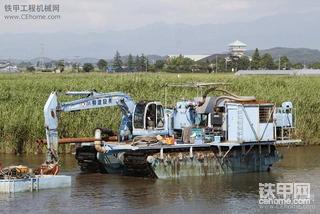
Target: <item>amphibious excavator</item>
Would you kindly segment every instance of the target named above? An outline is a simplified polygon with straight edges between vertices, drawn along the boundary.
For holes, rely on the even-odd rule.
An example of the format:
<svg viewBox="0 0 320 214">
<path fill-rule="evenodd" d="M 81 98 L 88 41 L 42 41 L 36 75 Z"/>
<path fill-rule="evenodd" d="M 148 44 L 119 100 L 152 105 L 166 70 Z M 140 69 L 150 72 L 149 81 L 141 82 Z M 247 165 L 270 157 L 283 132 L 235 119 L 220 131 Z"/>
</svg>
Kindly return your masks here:
<svg viewBox="0 0 320 214">
<path fill-rule="evenodd" d="M 136 103 L 129 95 L 122 92 L 101 93 L 94 91 L 66 92 L 65 95 L 78 97 L 78 99 L 67 102 L 58 102 L 59 92 L 51 93 L 45 105 L 44 110 L 47 149 L 48 147 L 47 163 L 54 164 L 58 162 L 58 145 L 64 143 L 76 143 L 76 158 L 82 171 L 97 171 L 105 173 L 158 178 L 172 178 L 184 176 L 204 176 L 217 174 L 260 171 L 268 171 L 273 163 L 280 159 L 275 144 L 279 141 L 290 141 L 294 128 L 294 118 L 292 102 L 284 102 L 281 107 L 276 107 L 274 103 L 258 100 L 252 96 L 239 96 L 214 86 L 205 91 L 203 96 L 188 100 L 182 100 L 177 102 L 174 108 L 167 108 L 157 101 L 141 101 Z M 115 131 L 107 128 L 96 128 L 94 137 L 59 139 L 58 128 L 58 121 L 60 113 L 110 107 L 118 106 L 122 113 L 119 130 Z M 219 93 L 224 95 L 207 96 L 211 93 Z"/>
</svg>

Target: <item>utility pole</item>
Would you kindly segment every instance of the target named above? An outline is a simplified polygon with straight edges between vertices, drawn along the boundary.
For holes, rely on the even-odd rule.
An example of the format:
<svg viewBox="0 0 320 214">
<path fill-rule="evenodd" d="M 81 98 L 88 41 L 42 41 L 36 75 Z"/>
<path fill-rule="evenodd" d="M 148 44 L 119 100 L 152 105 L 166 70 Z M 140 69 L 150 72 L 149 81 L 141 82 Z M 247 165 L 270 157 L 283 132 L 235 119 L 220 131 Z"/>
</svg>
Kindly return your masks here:
<svg viewBox="0 0 320 214">
<path fill-rule="evenodd" d="M 79 59 L 80 56 L 75 56 L 76 62 L 75 62 L 77 70 L 78 74 L 79 72 L 79 68 L 80 64 Z"/>
<path fill-rule="evenodd" d="M 44 44 L 42 43 L 40 43 L 40 55 L 39 66 L 40 70 L 44 70 Z"/>
<path fill-rule="evenodd" d="M 229 58 L 225 58 L 225 69 L 227 72 L 228 59 Z"/>
<path fill-rule="evenodd" d="M 279 54 L 279 62 L 278 69 L 281 70 L 281 56 Z"/>
<path fill-rule="evenodd" d="M 217 64 L 218 56 L 216 54 L 216 73 L 218 73 L 218 68 Z"/>
</svg>

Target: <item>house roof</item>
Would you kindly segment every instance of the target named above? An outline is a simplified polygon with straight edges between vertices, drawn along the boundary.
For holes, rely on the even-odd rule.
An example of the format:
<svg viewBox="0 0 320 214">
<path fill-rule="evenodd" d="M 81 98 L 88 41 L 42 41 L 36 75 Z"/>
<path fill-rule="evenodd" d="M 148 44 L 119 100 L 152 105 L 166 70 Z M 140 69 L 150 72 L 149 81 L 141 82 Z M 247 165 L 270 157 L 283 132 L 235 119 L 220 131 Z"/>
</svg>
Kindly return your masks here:
<svg viewBox="0 0 320 214">
<path fill-rule="evenodd" d="M 0 63 L 0 68 L 5 68 L 11 65 L 8 63 Z"/>
<path fill-rule="evenodd" d="M 244 47 L 248 46 L 244 43 L 238 40 L 237 40 L 233 42 L 228 45 L 229 46 L 240 46 Z"/>
<path fill-rule="evenodd" d="M 225 58 L 229 56 L 229 54 L 227 53 L 223 53 L 219 54 L 213 54 L 198 61 L 204 62 L 209 61 L 213 61 L 217 58 Z"/>
</svg>

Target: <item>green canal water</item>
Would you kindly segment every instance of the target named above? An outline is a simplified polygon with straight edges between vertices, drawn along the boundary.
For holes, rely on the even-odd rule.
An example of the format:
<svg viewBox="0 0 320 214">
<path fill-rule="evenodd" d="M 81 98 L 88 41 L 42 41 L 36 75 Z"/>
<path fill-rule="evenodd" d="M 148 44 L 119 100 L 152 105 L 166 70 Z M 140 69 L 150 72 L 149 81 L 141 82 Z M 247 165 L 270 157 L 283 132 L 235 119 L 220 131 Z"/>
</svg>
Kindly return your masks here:
<svg viewBox="0 0 320 214">
<path fill-rule="evenodd" d="M 190 177 L 171 180 L 157 180 L 97 174 L 81 174 L 78 168 L 73 155 L 64 155 L 61 160 L 63 170 L 62 174 L 72 175 L 72 187 L 64 189 L 44 190 L 39 192 L 11 194 L 0 194 L 0 213 L 119 213 L 236 213 L 319 213 L 320 207 L 320 145 L 310 147 L 283 147 L 278 149 L 284 156 L 283 160 L 274 165 L 271 172 L 224 175 L 205 177 Z M 310 183 L 311 205 L 295 206 L 273 207 L 269 205 L 259 205 L 259 183 Z M 44 155 L 27 156 L 0 155 L 0 160 L 4 165 L 23 164 L 30 166 L 38 166 L 44 159 Z"/>
</svg>

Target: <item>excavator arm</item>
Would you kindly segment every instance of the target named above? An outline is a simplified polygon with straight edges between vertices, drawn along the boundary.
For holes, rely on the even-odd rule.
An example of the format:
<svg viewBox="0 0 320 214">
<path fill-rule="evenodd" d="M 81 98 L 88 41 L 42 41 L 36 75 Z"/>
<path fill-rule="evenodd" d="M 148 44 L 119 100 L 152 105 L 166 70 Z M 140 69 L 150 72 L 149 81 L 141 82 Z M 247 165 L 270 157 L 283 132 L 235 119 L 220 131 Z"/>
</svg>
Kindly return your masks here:
<svg viewBox="0 0 320 214">
<path fill-rule="evenodd" d="M 46 135 L 48 152 L 47 157 L 47 163 L 56 163 L 58 160 L 58 120 L 60 112 L 71 112 L 92 109 L 109 107 L 114 106 L 120 106 L 122 113 L 122 122 L 120 130 L 120 137 L 122 133 L 128 133 L 132 129 L 129 118 L 132 117 L 133 112 L 136 104 L 132 98 L 128 95 L 120 92 L 102 93 L 86 91 L 79 92 L 67 92 L 66 95 L 73 96 L 80 96 L 84 97 L 73 101 L 58 103 L 58 92 L 52 92 L 49 97 L 44 107 L 44 112 Z"/>
</svg>

